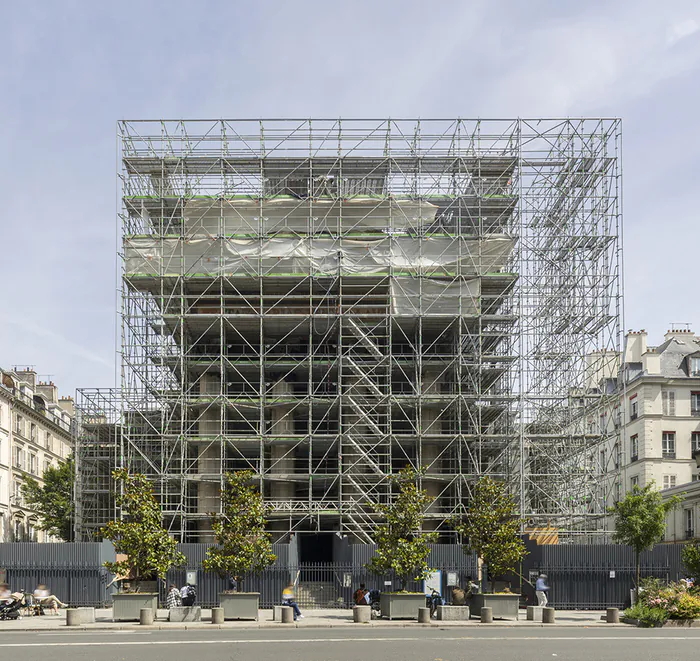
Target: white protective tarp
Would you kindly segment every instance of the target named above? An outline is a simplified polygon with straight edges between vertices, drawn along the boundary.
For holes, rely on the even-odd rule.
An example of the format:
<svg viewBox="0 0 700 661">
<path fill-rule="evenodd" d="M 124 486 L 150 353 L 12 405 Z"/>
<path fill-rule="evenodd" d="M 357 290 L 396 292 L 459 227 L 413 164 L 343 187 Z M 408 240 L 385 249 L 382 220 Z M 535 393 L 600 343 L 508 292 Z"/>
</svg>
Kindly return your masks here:
<svg viewBox="0 0 700 661">
<path fill-rule="evenodd" d="M 222 239 L 205 238 L 195 239 L 136 237 L 125 240 L 124 249 L 126 272 L 136 275 L 208 275 L 337 274 L 382 274 L 461 275 L 474 276 L 504 271 L 515 242 L 506 236 L 477 239 L 442 237 L 416 238 L 401 236 L 385 236 L 373 240 L 320 238 Z"/>
<path fill-rule="evenodd" d="M 415 229 L 433 223 L 438 207 L 424 200 L 403 200 L 360 196 L 347 199 L 300 199 L 289 196 L 261 200 L 253 199 L 191 200 L 184 207 L 184 225 L 187 235 L 206 235 L 223 236 L 291 231 L 301 233 L 327 231 L 361 231 L 369 229 Z"/>
<path fill-rule="evenodd" d="M 476 279 L 453 282 L 428 278 L 397 277 L 391 280 L 391 293 L 393 313 L 402 316 L 435 315 L 449 315 L 476 316 L 479 311 L 480 280 Z"/>
</svg>

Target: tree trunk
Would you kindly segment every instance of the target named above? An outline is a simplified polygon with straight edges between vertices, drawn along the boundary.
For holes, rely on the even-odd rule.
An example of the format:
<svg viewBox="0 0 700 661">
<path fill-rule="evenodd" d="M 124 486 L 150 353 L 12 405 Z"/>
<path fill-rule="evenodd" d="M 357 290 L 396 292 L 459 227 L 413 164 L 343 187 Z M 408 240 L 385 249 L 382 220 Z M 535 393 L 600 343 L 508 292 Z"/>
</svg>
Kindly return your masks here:
<svg viewBox="0 0 700 661">
<path fill-rule="evenodd" d="M 636 551 L 636 577 L 635 594 L 638 601 L 639 595 L 640 573 L 640 569 L 641 559 L 640 561 L 641 553 Z"/>
</svg>

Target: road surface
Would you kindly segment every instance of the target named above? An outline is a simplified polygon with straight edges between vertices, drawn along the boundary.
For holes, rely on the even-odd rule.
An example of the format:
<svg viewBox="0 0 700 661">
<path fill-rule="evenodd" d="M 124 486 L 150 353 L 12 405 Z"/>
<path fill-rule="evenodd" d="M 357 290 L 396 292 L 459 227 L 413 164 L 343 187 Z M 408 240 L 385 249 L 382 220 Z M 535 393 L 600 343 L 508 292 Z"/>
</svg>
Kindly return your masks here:
<svg viewBox="0 0 700 661">
<path fill-rule="evenodd" d="M 391 661 L 460 661 L 466 659 L 501 661 L 524 661 L 548 659 L 555 661 L 698 661 L 700 657 L 700 629 L 659 629 L 558 627 L 554 628 L 510 628 L 390 629 L 335 630 L 331 629 L 211 631 L 129 631 L 30 633 L 22 632 L 3 632 L 0 623 L 0 658 L 15 661 L 129 661 L 133 660 L 166 661 L 181 659 L 200 661 Z"/>
</svg>

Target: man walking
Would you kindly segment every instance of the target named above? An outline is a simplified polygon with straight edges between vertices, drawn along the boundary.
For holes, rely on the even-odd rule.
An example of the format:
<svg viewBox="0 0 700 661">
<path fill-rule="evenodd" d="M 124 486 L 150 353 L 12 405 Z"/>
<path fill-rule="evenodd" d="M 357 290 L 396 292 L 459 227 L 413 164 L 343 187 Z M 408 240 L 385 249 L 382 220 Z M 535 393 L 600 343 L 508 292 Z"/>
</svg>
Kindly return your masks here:
<svg viewBox="0 0 700 661">
<path fill-rule="evenodd" d="M 538 606 L 542 607 L 546 607 L 548 603 L 547 594 L 549 588 L 546 584 L 547 575 L 543 574 L 540 574 L 536 581 L 535 590 L 538 602 Z"/>
</svg>

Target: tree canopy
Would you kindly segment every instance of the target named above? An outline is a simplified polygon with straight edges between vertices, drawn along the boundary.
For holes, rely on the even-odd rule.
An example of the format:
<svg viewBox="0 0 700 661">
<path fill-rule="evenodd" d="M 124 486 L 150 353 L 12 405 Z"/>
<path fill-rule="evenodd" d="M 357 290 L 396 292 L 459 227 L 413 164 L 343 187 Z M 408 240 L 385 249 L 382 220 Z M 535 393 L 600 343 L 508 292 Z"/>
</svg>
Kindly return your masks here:
<svg viewBox="0 0 700 661">
<path fill-rule="evenodd" d="M 524 543 L 520 535 L 522 522 L 516 502 L 503 483 L 495 481 L 484 475 L 475 485 L 471 499 L 463 516 L 453 519 L 452 525 L 462 538 L 465 551 L 474 551 L 487 566 L 489 573 L 492 577 L 498 576 L 514 570 L 518 564 L 527 553 Z"/>
<path fill-rule="evenodd" d="M 430 551 L 428 544 L 437 541 L 437 533 L 421 531 L 426 508 L 433 502 L 425 490 L 419 489 L 417 484 L 419 473 L 411 468 L 405 468 L 390 479 L 399 492 L 390 504 L 377 504 L 373 505 L 378 512 L 383 515 L 385 521 L 377 526 L 375 533 L 378 547 L 375 555 L 367 565 L 368 569 L 378 575 L 393 573 L 398 577 L 403 591 L 411 577 L 417 580 L 426 578 L 431 571 L 427 562 Z"/>
<path fill-rule="evenodd" d="M 75 510 L 73 493 L 75 480 L 73 458 L 69 457 L 66 461 L 62 462 L 57 466 L 51 466 L 43 473 L 43 484 L 30 477 L 24 477 L 21 490 L 27 506 L 39 515 L 39 528 L 64 541 L 72 541 L 74 537 L 74 518 Z"/>
<path fill-rule="evenodd" d="M 221 491 L 222 513 L 212 518 L 212 526 L 218 545 L 208 549 L 203 565 L 205 570 L 215 572 L 222 576 L 239 576 L 249 572 L 258 573 L 274 562 L 276 557 L 272 552 L 272 545 L 270 536 L 266 529 L 265 508 L 262 496 L 253 483 L 254 474 L 249 470 L 225 474 L 225 486 Z"/>
<path fill-rule="evenodd" d="M 105 562 L 104 566 L 110 571 L 122 576 L 129 576 L 136 580 L 147 580 L 155 578 L 165 579 L 167 572 L 171 567 L 185 565 L 186 558 L 177 548 L 177 543 L 162 526 L 162 516 L 160 506 L 154 494 L 153 486 L 144 475 L 138 474 L 131 475 L 126 469 L 119 469 L 113 472 L 114 479 L 117 483 L 118 494 L 116 498 L 117 505 L 121 510 L 122 517 L 107 524 L 102 530 L 103 537 L 113 542 L 117 553 L 126 554 L 127 560 L 115 562 Z"/>
<path fill-rule="evenodd" d="M 632 491 L 627 493 L 626 497 L 614 505 L 609 511 L 615 516 L 615 529 L 613 537 L 614 542 L 629 545 L 635 550 L 637 568 L 636 575 L 636 584 L 639 585 L 640 573 L 640 557 L 642 552 L 651 549 L 656 544 L 663 540 L 666 528 L 666 515 L 676 507 L 680 501 L 679 497 L 674 497 L 664 502 L 660 492 L 656 489 L 654 481 L 642 488 L 635 485 Z"/>
</svg>

